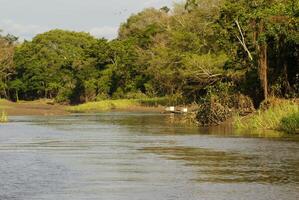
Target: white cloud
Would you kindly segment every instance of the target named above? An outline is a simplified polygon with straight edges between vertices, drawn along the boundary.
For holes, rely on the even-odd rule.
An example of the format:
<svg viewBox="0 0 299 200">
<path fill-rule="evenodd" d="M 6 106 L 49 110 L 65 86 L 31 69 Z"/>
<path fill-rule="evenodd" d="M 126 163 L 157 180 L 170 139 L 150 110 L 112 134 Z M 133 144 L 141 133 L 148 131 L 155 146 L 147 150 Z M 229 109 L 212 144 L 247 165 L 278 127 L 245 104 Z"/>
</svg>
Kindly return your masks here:
<svg viewBox="0 0 299 200">
<path fill-rule="evenodd" d="M 103 37 L 108 39 L 112 39 L 117 37 L 118 28 L 116 27 L 105 26 L 103 27 L 95 27 L 89 30 L 88 32 L 92 35 L 99 38 Z"/>
<path fill-rule="evenodd" d="M 89 0 L 85 1 L 79 0 L 21 0 L 0 0 L 2 3 L 0 7 L 0 29 L 4 30 L 6 33 L 10 33 L 20 37 L 22 39 L 30 39 L 37 34 L 42 33 L 55 28 L 88 32 L 97 37 L 105 37 L 109 39 L 115 38 L 117 35 L 117 28 L 123 21 L 124 23 L 132 13 L 136 13 L 147 7 L 154 7 L 159 8 L 165 5 L 171 6 L 173 1 L 180 1 L 178 0 L 111 0 L 107 1 L 101 0 Z M 8 20 L 1 20 L 3 19 L 10 19 Z"/>
<path fill-rule="evenodd" d="M 30 39 L 36 35 L 47 31 L 51 29 L 51 28 L 43 26 L 36 25 L 30 24 L 23 24 L 17 23 L 11 20 L 0 20 L 0 30 L 3 30 L 5 34 L 9 33 L 14 35 L 20 37 L 21 40 L 26 39 Z M 108 39 L 112 39 L 117 37 L 118 27 L 106 26 L 102 26 L 104 27 L 94 27 L 88 30 L 83 30 L 90 33 L 92 35 L 99 38 L 103 37 Z M 77 31 L 83 31 L 79 30 Z"/>
<path fill-rule="evenodd" d="M 33 36 L 40 33 L 47 31 L 49 28 L 31 24 L 20 24 L 15 22 L 11 20 L 7 20 L 7 19 L 5 20 L 1 20 L 0 23 L 0 29 L 1 29 L 5 32 L 3 33 L 8 33 L 12 34 L 16 36 L 20 36 L 22 40 L 23 39 L 29 39 Z"/>
<path fill-rule="evenodd" d="M 152 6 L 157 7 L 158 6 L 162 6 L 164 4 L 165 5 L 169 4 L 169 0 L 148 0 L 143 4 L 147 7 Z"/>
</svg>

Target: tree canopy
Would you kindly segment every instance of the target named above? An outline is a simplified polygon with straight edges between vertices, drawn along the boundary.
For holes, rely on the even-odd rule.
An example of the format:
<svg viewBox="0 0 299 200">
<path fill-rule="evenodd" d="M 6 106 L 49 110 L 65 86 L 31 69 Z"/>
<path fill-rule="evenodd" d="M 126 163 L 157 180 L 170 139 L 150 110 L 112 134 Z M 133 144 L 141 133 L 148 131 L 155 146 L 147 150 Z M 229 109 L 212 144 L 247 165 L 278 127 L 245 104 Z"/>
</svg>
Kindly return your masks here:
<svg viewBox="0 0 299 200">
<path fill-rule="evenodd" d="M 118 37 L 111 41 L 95 38 L 86 33 L 60 30 L 54 30 L 35 36 L 33 40 L 17 44 L 15 36 L 0 36 L 0 97 L 9 98 L 15 100 L 21 99 L 54 98 L 59 102 L 75 103 L 98 100 L 108 98 L 133 98 L 171 95 L 183 97 L 186 102 L 198 101 L 206 96 L 212 91 L 229 90 L 249 95 L 257 104 L 270 95 L 274 95 L 282 97 L 294 97 L 299 95 L 299 33 L 298 29 L 299 3 L 295 0 L 256 0 L 252 1 L 242 0 L 187 0 L 186 2 L 174 4 L 173 8 L 164 7 L 160 9 L 149 8 L 131 16 L 120 26 Z"/>
</svg>

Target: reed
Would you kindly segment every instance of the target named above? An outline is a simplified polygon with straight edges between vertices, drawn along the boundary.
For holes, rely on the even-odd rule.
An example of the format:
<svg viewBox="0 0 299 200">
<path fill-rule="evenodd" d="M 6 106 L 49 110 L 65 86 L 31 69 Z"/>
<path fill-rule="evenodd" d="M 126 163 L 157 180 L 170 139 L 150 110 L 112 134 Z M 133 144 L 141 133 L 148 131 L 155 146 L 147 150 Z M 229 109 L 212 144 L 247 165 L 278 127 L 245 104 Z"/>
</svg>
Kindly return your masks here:
<svg viewBox="0 0 299 200">
<path fill-rule="evenodd" d="M 4 123 L 8 122 L 8 117 L 6 112 L 2 111 L 0 119 L 0 123 Z"/>
</svg>

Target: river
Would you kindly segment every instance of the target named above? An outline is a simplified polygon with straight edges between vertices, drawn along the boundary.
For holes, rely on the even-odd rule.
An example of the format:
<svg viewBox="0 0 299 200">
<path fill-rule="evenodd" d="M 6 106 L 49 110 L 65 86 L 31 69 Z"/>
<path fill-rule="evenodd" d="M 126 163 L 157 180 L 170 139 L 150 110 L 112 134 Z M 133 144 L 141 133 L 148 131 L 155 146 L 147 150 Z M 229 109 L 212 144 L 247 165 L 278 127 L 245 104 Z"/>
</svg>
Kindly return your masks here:
<svg viewBox="0 0 299 200">
<path fill-rule="evenodd" d="M 295 136 L 283 137 L 265 137 L 234 133 L 226 129 L 202 129 L 194 127 L 186 127 L 182 125 L 170 122 L 169 116 L 149 113 L 103 113 L 94 115 L 12 117 L 9 124 L 0 125 L 0 200 L 202 200 L 294 200 L 299 199 L 299 138 Z"/>
</svg>

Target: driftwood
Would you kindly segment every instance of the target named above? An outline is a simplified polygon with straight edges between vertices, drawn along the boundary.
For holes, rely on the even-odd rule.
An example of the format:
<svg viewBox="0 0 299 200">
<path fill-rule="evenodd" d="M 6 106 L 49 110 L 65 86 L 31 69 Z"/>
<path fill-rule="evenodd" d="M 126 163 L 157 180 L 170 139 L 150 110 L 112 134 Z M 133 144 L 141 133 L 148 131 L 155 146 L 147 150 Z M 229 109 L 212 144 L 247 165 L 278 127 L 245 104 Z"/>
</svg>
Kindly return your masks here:
<svg viewBox="0 0 299 200">
<path fill-rule="evenodd" d="M 196 119 L 199 125 L 202 126 L 212 126 L 219 125 L 224 122 L 231 117 L 233 113 L 238 113 L 241 115 L 246 115 L 255 111 L 251 98 L 247 96 L 240 94 L 236 94 L 234 95 L 229 95 L 226 97 L 221 97 L 211 98 L 200 105 L 198 110 L 196 114 Z"/>
<path fill-rule="evenodd" d="M 196 117 L 199 124 L 199 125 L 204 126 L 208 126 L 219 125 L 226 120 L 231 117 L 231 111 L 228 107 L 224 106 L 219 103 L 211 101 L 212 102 L 207 102 L 200 106 L 200 107 L 197 113 Z"/>
</svg>

